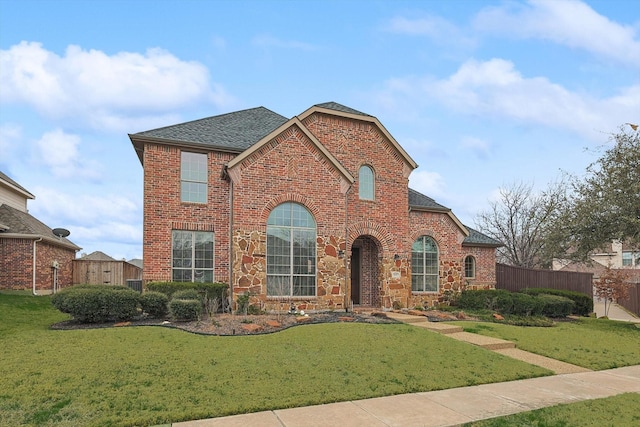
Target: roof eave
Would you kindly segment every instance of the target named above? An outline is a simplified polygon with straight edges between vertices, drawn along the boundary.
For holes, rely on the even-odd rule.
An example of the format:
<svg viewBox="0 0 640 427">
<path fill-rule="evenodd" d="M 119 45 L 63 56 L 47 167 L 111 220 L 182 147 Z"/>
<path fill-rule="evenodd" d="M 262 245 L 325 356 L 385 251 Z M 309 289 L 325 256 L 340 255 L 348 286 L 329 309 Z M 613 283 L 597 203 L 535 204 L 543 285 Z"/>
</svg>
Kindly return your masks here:
<svg viewBox="0 0 640 427">
<path fill-rule="evenodd" d="M 144 151 L 144 144 L 148 143 L 173 146 L 178 147 L 192 149 L 207 152 L 213 151 L 237 154 L 241 153 L 246 150 L 242 149 L 195 142 L 144 136 L 133 134 L 128 134 L 129 137 L 141 163 L 144 167 L 143 159 Z"/>
<path fill-rule="evenodd" d="M 458 227 L 465 236 L 465 237 L 469 237 L 470 233 L 466 226 L 453 214 L 452 210 L 447 208 L 432 208 L 420 206 L 410 206 L 410 211 L 430 212 L 435 213 L 443 213 L 449 216 L 451 219 Z"/>
<path fill-rule="evenodd" d="M 0 234 L 0 238 L 17 239 L 37 240 L 42 239 L 42 240 L 52 244 L 70 249 L 77 251 L 81 250 L 82 248 L 69 241 L 62 241 L 55 237 L 51 237 L 39 234 L 31 234 L 9 233 L 4 232 Z"/>
</svg>

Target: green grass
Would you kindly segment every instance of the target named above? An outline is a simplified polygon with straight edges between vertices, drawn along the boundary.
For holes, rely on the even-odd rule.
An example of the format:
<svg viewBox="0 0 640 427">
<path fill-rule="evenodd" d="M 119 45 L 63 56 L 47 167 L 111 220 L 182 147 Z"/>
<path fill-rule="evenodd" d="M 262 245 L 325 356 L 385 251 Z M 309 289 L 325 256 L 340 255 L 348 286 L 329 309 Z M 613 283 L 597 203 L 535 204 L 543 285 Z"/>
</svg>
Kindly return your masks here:
<svg viewBox="0 0 640 427">
<path fill-rule="evenodd" d="M 519 327 L 495 323 L 471 322 L 467 321 L 454 323 L 463 327 L 465 331 L 503 339 L 516 343 L 517 348 L 594 370 L 600 370 L 640 364 L 640 329 L 630 323 L 602 319 L 586 318 L 582 318 L 573 322 L 560 322 L 552 327 Z"/>
<path fill-rule="evenodd" d="M 380 325 L 343 323 L 298 326 L 275 334 L 231 337 L 203 336 L 161 327 L 134 327 L 62 331 L 49 330 L 49 325 L 68 318 L 51 307 L 50 298 L 0 293 L 0 425 L 54 426 L 108 426 L 149 425 L 274 409 L 439 389 L 549 375 L 549 371 L 409 325 L 399 324 Z"/>
<path fill-rule="evenodd" d="M 626 393 L 611 397 L 555 406 L 503 417 L 465 424 L 465 427 L 570 427 L 574 426 L 587 427 L 601 427 L 636 426 L 640 425 L 640 393 Z"/>
</svg>

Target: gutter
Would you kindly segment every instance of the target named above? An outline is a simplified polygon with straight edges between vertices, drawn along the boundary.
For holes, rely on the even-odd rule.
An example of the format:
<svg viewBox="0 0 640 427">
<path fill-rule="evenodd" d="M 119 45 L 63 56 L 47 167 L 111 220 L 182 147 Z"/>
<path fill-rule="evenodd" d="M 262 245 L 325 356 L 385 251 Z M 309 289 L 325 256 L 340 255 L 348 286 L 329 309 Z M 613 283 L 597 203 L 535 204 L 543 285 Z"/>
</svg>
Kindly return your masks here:
<svg viewBox="0 0 640 427">
<path fill-rule="evenodd" d="M 44 239 L 41 237 L 33 241 L 33 273 L 32 279 L 33 291 L 33 295 L 38 295 L 36 291 L 36 243 L 41 241 Z"/>
</svg>

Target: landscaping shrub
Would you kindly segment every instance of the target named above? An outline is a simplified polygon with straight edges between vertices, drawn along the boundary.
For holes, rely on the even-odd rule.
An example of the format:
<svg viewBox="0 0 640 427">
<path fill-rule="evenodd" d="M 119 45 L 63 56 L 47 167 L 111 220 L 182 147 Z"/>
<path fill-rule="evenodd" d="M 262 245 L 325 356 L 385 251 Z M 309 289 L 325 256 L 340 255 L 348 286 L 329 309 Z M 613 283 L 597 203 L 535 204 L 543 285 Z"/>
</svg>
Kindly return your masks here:
<svg viewBox="0 0 640 427">
<path fill-rule="evenodd" d="M 202 310 L 202 304 L 200 300 L 196 299 L 186 299 L 174 298 L 169 303 L 169 309 L 172 319 L 185 321 L 196 320 L 200 317 Z"/>
<path fill-rule="evenodd" d="M 556 295 L 571 299 L 575 304 L 573 311 L 573 314 L 581 316 L 588 316 L 594 311 L 593 298 L 590 296 L 580 292 L 565 290 L 542 288 L 527 288 L 522 290 L 519 292 L 531 295 L 537 295 L 541 294 Z"/>
<path fill-rule="evenodd" d="M 159 292 L 151 291 L 147 291 L 141 295 L 139 299 L 142 310 L 146 313 L 153 318 L 164 318 L 168 313 L 168 297 L 164 294 Z"/>
<path fill-rule="evenodd" d="M 75 320 L 85 323 L 96 323 L 112 321 L 123 321 L 133 319 L 138 313 L 139 294 L 135 291 L 124 286 L 98 285 L 80 285 L 64 289 L 53 295 L 51 302 L 59 310 L 72 316 Z"/>
<path fill-rule="evenodd" d="M 509 307 L 512 302 L 509 291 L 503 290 L 466 290 L 462 292 L 457 300 L 457 306 L 459 309 L 476 310 L 497 310 L 499 305 Z"/>
<path fill-rule="evenodd" d="M 174 293 L 181 290 L 192 289 L 204 293 L 207 299 L 212 300 L 216 298 L 219 300 L 227 299 L 229 286 L 227 284 L 218 282 L 212 283 L 188 282 L 151 282 L 146 284 L 146 290 L 160 292 L 166 295 L 170 299 L 172 298 Z"/>
<path fill-rule="evenodd" d="M 172 300 L 176 299 L 185 300 L 196 300 L 202 302 L 202 297 L 199 292 L 195 289 L 183 289 L 185 290 L 180 290 L 174 293 L 172 297 Z"/>
<path fill-rule="evenodd" d="M 513 302 L 513 310 L 511 314 L 519 316 L 539 316 L 542 312 L 543 307 L 544 303 L 538 298 L 534 296 L 520 293 L 512 293 L 511 295 Z"/>
<path fill-rule="evenodd" d="M 543 302 L 542 311 L 542 315 L 554 318 L 565 317 L 572 313 L 575 305 L 574 301 L 571 300 L 562 296 L 545 294 L 541 294 L 536 297 Z"/>
</svg>

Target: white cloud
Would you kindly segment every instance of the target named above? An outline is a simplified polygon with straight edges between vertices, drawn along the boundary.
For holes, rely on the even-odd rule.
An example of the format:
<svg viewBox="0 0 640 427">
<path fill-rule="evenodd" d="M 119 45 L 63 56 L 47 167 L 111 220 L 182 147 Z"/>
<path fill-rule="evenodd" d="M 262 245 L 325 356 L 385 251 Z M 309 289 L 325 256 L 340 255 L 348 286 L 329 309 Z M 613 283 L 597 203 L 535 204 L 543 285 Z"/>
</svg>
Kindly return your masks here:
<svg viewBox="0 0 640 427">
<path fill-rule="evenodd" d="M 599 14 L 588 5 L 580 1 L 570 0 L 561 1 L 553 0 L 531 0 L 528 5 L 517 3 L 508 3 L 504 6 L 487 8 L 477 15 L 474 24 L 478 30 L 527 38 L 539 38 L 589 52 L 604 58 L 635 67 L 640 67 L 640 39 L 637 28 L 621 25 Z M 631 2 L 628 9 L 632 9 Z"/>
<path fill-rule="evenodd" d="M 80 121 L 100 129 L 109 129 L 113 126 L 175 110 L 194 103 L 207 102 L 222 105 L 232 100 L 222 87 L 210 84 L 208 70 L 200 63 L 183 61 L 164 50 L 156 48 L 147 50 L 144 54 L 127 52 L 120 52 L 110 56 L 100 50 L 84 50 L 78 46 L 70 45 L 63 56 L 44 49 L 40 43 L 24 41 L 0 52 L 0 98 L 3 102 L 23 103 L 31 106 L 45 116 L 56 119 L 73 119 L 76 124 Z"/>
<path fill-rule="evenodd" d="M 568 130 L 595 140 L 601 140 L 603 131 L 608 132 L 617 128 L 622 122 L 635 120 L 630 115 L 640 110 L 640 84 L 621 89 L 617 95 L 607 98 L 596 98 L 587 94 L 570 91 L 562 86 L 551 82 L 546 77 L 525 77 L 515 68 L 513 62 L 502 59 L 495 58 L 484 62 L 471 59 L 461 65 L 457 71 L 446 79 L 436 80 L 431 77 L 396 79 L 386 88 L 384 93 L 387 98 L 395 98 L 398 105 L 421 105 L 421 100 L 437 101 L 455 111 L 474 116 L 490 117 L 498 120 L 502 119 L 515 120 L 525 125 L 540 125 Z"/>
<path fill-rule="evenodd" d="M 389 23 L 385 26 L 384 30 L 394 33 L 426 37 L 437 42 L 442 42 L 448 45 L 458 44 L 464 46 L 474 46 L 476 43 L 471 37 L 465 36 L 461 30 L 455 25 L 441 17 L 433 15 L 427 15 L 417 18 L 396 17 L 391 19 Z"/>
<path fill-rule="evenodd" d="M 93 179 L 99 177 L 100 173 L 98 164 L 94 161 L 89 159 L 83 159 L 80 155 L 78 148 L 81 141 L 80 137 L 76 135 L 66 133 L 60 129 L 55 130 L 45 133 L 35 144 L 37 162 L 49 168 L 54 177 L 59 178 L 72 178 L 77 179 L 88 178 Z"/>
<path fill-rule="evenodd" d="M 436 199 L 447 195 L 446 188 L 446 184 L 444 179 L 438 172 L 423 171 L 417 170 L 412 173 L 409 178 L 409 186 L 413 189 L 430 197 Z"/>
<path fill-rule="evenodd" d="M 52 187 L 35 187 L 32 194 L 36 194 L 36 200 L 29 206 L 36 217 L 53 218 L 72 224 L 106 224 L 114 222 L 130 224 L 141 220 L 141 207 L 130 198 L 116 194 L 100 194 L 100 188 L 93 186 L 94 194 L 74 194 Z"/>
<path fill-rule="evenodd" d="M 463 136 L 461 142 L 461 146 L 462 148 L 471 152 L 479 159 L 487 159 L 489 156 L 491 151 L 491 147 L 489 143 L 482 139 L 476 137 L 468 136 Z"/>
</svg>

